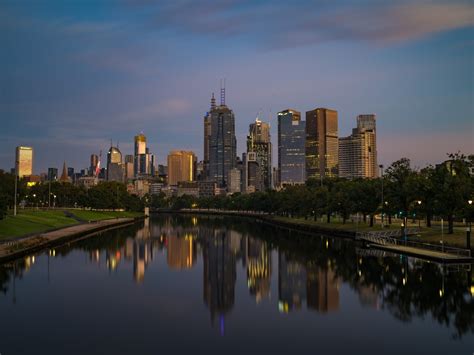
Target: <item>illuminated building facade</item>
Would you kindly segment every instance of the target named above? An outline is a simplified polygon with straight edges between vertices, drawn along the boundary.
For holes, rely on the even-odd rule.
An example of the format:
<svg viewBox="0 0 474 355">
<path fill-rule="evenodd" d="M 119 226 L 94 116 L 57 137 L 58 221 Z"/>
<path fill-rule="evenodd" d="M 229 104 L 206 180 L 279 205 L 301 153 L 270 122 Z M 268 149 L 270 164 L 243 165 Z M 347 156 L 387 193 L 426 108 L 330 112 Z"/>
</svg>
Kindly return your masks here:
<svg viewBox="0 0 474 355">
<path fill-rule="evenodd" d="M 339 154 L 338 143 L 338 113 L 334 110 L 323 108 L 317 108 L 306 113 L 306 177 L 320 179 L 324 177 L 338 177 Z"/>
<path fill-rule="evenodd" d="M 114 181 L 123 182 L 124 178 L 124 171 L 122 163 L 122 154 L 117 147 L 110 147 L 107 156 L 107 181 Z"/>
<path fill-rule="evenodd" d="M 249 134 L 247 137 L 247 153 L 254 152 L 256 155 L 256 160 L 260 168 L 260 179 L 263 185 L 263 189 L 268 189 L 272 188 L 272 149 L 270 133 L 270 124 L 263 122 L 257 118 L 254 123 L 250 124 L 249 129 Z"/>
<path fill-rule="evenodd" d="M 177 186 L 179 182 L 188 181 L 192 181 L 196 180 L 196 171 L 197 159 L 195 155 L 192 151 L 171 151 L 167 158 L 168 170 L 168 185 L 173 186 Z"/>
<path fill-rule="evenodd" d="M 279 181 L 281 186 L 295 184 L 303 184 L 305 181 L 305 122 L 301 120 L 301 113 L 295 110 L 288 109 L 278 113 L 278 167 Z"/>
<path fill-rule="evenodd" d="M 20 178 L 27 176 L 33 175 L 33 147 L 20 146 L 16 147 L 16 148 L 15 169 L 16 175 Z"/>
<path fill-rule="evenodd" d="M 376 137 L 376 118 L 374 114 L 368 115 L 359 115 L 357 118 L 357 128 L 353 129 L 352 135 L 345 137 L 339 139 L 339 176 L 350 179 L 357 178 L 376 178 L 378 175 L 377 152 Z"/>
</svg>

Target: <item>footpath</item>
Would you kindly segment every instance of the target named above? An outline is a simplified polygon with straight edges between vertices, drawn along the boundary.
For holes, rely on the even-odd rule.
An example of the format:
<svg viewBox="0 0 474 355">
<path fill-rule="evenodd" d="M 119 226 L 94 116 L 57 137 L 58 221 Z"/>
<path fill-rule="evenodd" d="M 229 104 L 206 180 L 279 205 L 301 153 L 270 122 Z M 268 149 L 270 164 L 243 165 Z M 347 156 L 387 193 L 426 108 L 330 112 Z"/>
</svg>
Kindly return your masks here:
<svg viewBox="0 0 474 355">
<path fill-rule="evenodd" d="M 116 218 L 75 225 L 48 232 L 40 233 L 24 238 L 13 240 L 9 240 L 5 241 L 0 244 L 0 262 L 8 261 L 48 248 L 60 245 L 73 240 L 91 235 L 98 232 L 120 227 L 135 223 L 136 218 Z"/>
</svg>

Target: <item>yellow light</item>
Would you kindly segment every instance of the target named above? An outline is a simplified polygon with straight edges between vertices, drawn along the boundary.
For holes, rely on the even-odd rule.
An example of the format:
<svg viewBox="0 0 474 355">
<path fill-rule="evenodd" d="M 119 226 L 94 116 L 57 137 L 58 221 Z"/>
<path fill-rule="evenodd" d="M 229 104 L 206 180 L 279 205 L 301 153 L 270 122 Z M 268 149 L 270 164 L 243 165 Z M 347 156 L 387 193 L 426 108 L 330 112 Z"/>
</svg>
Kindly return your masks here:
<svg viewBox="0 0 474 355">
<path fill-rule="evenodd" d="M 470 291 L 472 296 L 474 296 L 474 285 L 470 287 Z"/>
<path fill-rule="evenodd" d="M 443 295 L 443 290 L 440 289 L 439 292 L 439 296 L 442 297 Z"/>
<path fill-rule="evenodd" d="M 404 286 L 406 283 L 406 279 L 404 278 L 402 280 Z"/>
<path fill-rule="evenodd" d="M 36 182 L 27 182 L 27 186 L 30 187 L 34 186 L 38 183 Z"/>
<path fill-rule="evenodd" d="M 326 248 L 328 248 L 329 244 L 328 240 L 326 240 Z"/>
</svg>

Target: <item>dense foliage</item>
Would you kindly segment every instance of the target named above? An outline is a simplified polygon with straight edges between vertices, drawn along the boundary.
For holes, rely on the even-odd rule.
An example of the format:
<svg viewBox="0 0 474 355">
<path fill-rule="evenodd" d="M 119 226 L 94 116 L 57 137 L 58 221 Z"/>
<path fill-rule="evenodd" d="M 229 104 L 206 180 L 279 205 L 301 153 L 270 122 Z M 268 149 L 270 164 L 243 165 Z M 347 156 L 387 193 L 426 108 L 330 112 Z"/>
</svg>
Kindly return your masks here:
<svg viewBox="0 0 474 355">
<path fill-rule="evenodd" d="M 434 215 L 448 220 L 449 233 L 453 233 L 453 223 L 455 218 L 472 218 L 474 206 L 467 204 L 474 196 L 474 179 L 469 174 L 469 168 L 474 162 L 474 156 L 467 157 L 458 153 L 449 155 L 450 160 L 435 167 L 430 166 L 418 171 L 411 168 L 409 159 L 404 158 L 397 161 L 387 168 L 383 178 L 350 180 L 338 178 L 319 180 L 308 180 L 305 185 L 289 186 L 280 191 L 257 192 L 250 194 L 234 194 L 230 196 L 221 196 L 201 198 L 186 196 L 165 199 L 163 195 L 153 196 L 151 206 L 155 208 L 169 208 L 176 209 L 197 207 L 233 210 L 247 210 L 267 212 L 281 215 L 316 219 L 324 215 L 329 224 L 332 215 L 338 214 L 344 222 L 352 216 L 358 213 L 364 218 L 368 217 L 372 226 L 376 214 L 382 213 L 389 217 L 394 216 L 412 218 L 425 218 L 429 226 Z M 382 206 L 382 183 L 384 190 L 384 202 Z"/>
</svg>

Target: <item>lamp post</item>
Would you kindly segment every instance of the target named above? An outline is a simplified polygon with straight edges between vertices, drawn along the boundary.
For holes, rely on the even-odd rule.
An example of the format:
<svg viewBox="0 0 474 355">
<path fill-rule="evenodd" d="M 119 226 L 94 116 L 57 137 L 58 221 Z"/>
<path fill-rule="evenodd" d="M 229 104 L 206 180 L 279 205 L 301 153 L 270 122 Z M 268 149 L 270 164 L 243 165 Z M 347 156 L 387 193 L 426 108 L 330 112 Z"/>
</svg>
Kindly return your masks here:
<svg viewBox="0 0 474 355">
<path fill-rule="evenodd" d="M 471 223 L 470 213 L 468 216 L 469 223 L 467 228 L 466 229 L 466 245 L 468 250 L 472 249 L 471 248 L 471 244 L 470 242 L 471 236 Z M 473 202 L 472 200 L 468 200 L 469 208 L 469 213 Z"/>
<path fill-rule="evenodd" d="M 419 215 L 419 209 L 418 211 L 418 216 L 419 226 L 419 230 L 421 227 L 421 219 Z M 422 206 L 421 205 L 422 201 L 420 200 L 417 201 L 418 207 Z"/>
<path fill-rule="evenodd" d="M 15 169 L 15 176 L 14 193 L 14 216 L 18 215 L 17 214 L 17 195 L 18 181 L 17 183 L 18 178 L 17 173 L 17 169 Z"/>
<path fill-rule="evenodd" d="M 384 227 L 384 187 L 383 172 L 383 168 L 384 168 L 383 164 L 380 164 L 379 167 L 381 170 L 381 218 L 382 230 Z"/>
</svg>

